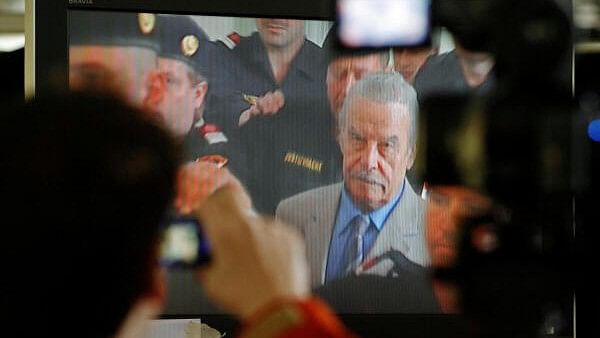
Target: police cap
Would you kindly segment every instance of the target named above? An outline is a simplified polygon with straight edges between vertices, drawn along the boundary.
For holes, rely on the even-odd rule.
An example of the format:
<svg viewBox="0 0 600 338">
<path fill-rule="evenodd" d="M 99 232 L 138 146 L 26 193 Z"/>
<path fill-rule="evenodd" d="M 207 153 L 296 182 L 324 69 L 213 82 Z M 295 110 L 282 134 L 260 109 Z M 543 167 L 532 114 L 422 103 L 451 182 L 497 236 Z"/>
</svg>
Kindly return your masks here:
<svg viewBox="0 0 600 338">
<path fill-rule="evenodd" d="M 158 22 L 160 29 L 159 35 L 160 39 L 160 57 L 165 58 L 174 59 L 187 64 L 200 74 L 205 76 L 210 67 L 210 62 L 214 53 L 213 48 L 215 47 L 206 34 L 197 24 L 192 18 L 186 15 L 158 15 Z"/>
<path fill-rule="evenodd" d="M 156 18 L 155 14 L 141 13 L 117 12 L 89 11 L 71 11 L 69 15 L 70 35 L 69 37 L 71 46 L 82 45 L 98 45 L 111 46 L 138 47 L 150 49 L 159 52 L 159 46 Z"/>
</svg>

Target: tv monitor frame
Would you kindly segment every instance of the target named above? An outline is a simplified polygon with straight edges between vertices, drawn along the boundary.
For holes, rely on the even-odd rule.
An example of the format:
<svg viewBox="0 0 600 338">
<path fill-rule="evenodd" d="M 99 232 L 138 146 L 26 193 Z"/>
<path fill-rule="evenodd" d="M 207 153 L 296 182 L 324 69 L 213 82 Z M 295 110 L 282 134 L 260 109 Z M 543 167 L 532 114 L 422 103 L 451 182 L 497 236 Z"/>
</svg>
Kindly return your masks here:
<svg viewBox="0 0 600 338">
<path fill-rule="evenodd" d="M 47 89 L 45 85 L 49 82 L 60 88 L 68 89 L 68 24 L 67 19 L 69 9 L 144 12 L 174 14 L 205 15 L 247 17 L 279 17 L 333 21 L 335 17 L 335 1 L 320 0 L 309 5 L 304 1 L 284 0 L 256 2 L 228 0 L 214 1 L 195 1 L 179 0 L 159 1 L 125 0 L 26 0 L 26 49 L 25 72 L 26 96 L 30 97 L 39 94 L 44 94 Z M 460 315 L 418 314 L 386 314 L 370 313 L 368 314 L 340 314 L 342 321 L 358 334 L 364 337 L 395 337 L 399 335 L 403 337 L 461 337 L 467 332 L 464 320 Z M 163 316 L 163 318 L 188 318 L 202 316 L 203 320 L 221 330 L 230 331 L 237 323 L 232 317 L 225 315 L 207 315 L 200 313 Z"/>
</svg>

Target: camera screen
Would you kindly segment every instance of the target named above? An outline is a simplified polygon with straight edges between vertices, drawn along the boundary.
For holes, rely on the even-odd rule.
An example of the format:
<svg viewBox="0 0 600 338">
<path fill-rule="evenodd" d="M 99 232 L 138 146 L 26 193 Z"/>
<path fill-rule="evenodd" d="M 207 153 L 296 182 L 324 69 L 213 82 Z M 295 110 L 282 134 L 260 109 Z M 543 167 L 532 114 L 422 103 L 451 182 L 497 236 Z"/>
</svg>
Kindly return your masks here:
<svg viewBox="0 0 600 338">
<path fill-rule="evenodd" d="M 198 266 L 209 259 L 209 247 L 207 242 L 200 233 L 199 224 L 194 220 L 190 219 L 188 220 L 178 220 L 169 225 L 163 230 L 160 247 L 160 261 L 162 265 L 169 267 L 181 268 Z"/>
<path fill-rule="evenodd" d="M 430 0 L 339 0 L 338 5 L 338 12 L 340 24 L 339 32 L 342 43 L 348 46 L 358 47 L 413 46 L 422 44 L 427 41 L 430 28 Z"/>
</svg>

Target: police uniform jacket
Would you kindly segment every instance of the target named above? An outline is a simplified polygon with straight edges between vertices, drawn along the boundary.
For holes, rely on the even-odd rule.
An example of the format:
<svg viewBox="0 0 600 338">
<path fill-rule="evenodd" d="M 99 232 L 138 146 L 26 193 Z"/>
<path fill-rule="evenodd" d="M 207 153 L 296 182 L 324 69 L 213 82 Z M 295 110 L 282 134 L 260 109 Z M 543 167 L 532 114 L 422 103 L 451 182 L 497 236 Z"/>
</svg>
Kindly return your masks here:
<svg viewBox="0 0 600 338">
<path fill-rule="evenodd" d="M 262 212 L 273 213 L 280 200 L 305 190 L 339 181 L 341 177 L 341 154 L 332 132 L 332 123 L 327 102 L 325 81 L 326 66 L 322 49 L 306 39 L 292 63 L 284 80 L 278 84 L 274 78 L 265 48 L 257 32 L 252 35 L 241 39 L 239 45 L 232 50 L 232 63 L 228 70 L 228 80 L 221 81 L 221 85 L 228 81 L 226 86 L 214 90 L 213 100 L 208 118 L 223 127 L 228 137 L 237 139 L 229 145 L 238 146 L 245 159 L 245 172 L 241 174 L 241 178 L 252 196 L 255 207 Z M 244 99 L 244 95 L 259 96 L 278 89 L 283 92 L 286 103 L 276 115 L 254 117 L 239 128 L 238 123 L 241 113 L 250 107 L 250 103 Z"/>
</svg>

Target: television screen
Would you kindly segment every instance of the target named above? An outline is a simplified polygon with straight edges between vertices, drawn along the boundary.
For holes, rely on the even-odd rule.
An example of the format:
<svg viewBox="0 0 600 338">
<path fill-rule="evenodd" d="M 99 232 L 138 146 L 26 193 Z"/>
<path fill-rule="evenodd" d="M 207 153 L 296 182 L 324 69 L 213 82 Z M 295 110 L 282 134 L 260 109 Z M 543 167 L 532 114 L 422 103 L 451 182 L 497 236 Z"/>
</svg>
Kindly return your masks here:
<svg viewBox="0 0 600 338">
<path fill-rule="evenodd" d="M 337 48 L 332 9 L 324 5 L 301 9 L 299 4 L 252 8 L 245 5 L 207 5 L 208 9 L 190 8 L 176 0 L 172 6 L 131 4 L 119 6 L 109 1 L 92 6 L 78 3 L 65 9 L 66 22 L 56 51 L 51 41 L 40 42 L 37 63 L 58 65 L 56 74 L 49 71 L 52 67 L 38 67 L 37 79 L 62 81 L 74 90 L 108 90 L 145 109 L 183 144 L 185 162 L 209 155 L 221 155 L 250 193 L 256 211 L 273 216 L 293 226 L 304 236 L 314 292 L 324 298 L 340 314 L 413 314 L 424 321 L 436 314 L 457 314 L 457 309 L 451 290 L 435 285 L 429 275 L 431 266 L 454 260 L 456 225 L 428 230 L 428 220 L 445 215 L 455 203 L 478 211 L 490 202 L 476 191 L 489 187 L 490 167 L 490 153 L 502 155 L 487 133 L 485 116 L 468 104 L 470 95 L 486 97 L 497 85 L 494 57 L 445 29 L 432 29 L 429 46 L 350 50 Z M 184 316 L 222 313 L 205 298 L 191 270 L 170 270 L 165 316 Z M 536 175 L 523 177 L 555 181 L 566 165 L 560 162 L 553 176 Z M 465 186 L 475 189 L 427 189 L 427 183 Z M 401 104 L 393 109 L 382 103 L 398 95 Z M 427 200 L 440 209 L 426 210 Z M 398 119 L 390 110 L 398 109 Z"/>
</svg>

